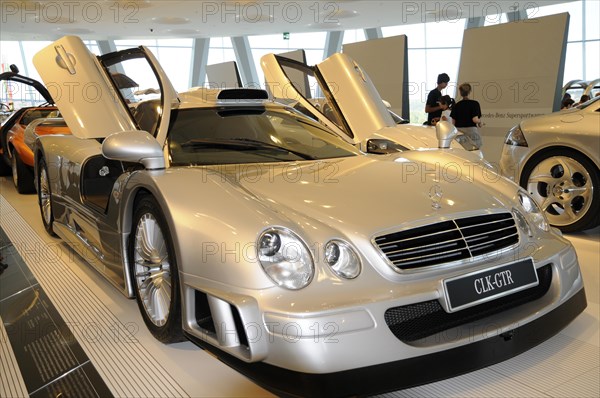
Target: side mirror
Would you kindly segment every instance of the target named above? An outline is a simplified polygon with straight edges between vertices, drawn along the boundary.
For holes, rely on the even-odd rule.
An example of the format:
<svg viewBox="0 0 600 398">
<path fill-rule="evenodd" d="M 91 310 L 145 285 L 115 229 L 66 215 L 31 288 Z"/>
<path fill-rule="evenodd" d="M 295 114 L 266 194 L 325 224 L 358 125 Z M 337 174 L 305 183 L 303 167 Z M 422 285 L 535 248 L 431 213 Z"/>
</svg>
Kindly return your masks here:
<svg viewBox="0 0 600 398">
<path fill-rule="evenodd" d="M 445 149 L 450 148 L 451 143 L 453 139 L 458 135 L 458 131 L 454 125 L 447 121 L 441 121 L 436 124 L 436 134 L 438 141 L 438 147 L 441 149 Z"/>
<path fill-rule="evenodd" d="M 140 163 L 147 169 L 165 169 L 165 162 L 162 148 L 153 136 L 144 131 L 136 130 L 113 133 L 105 138 L 102 144 L 102 153 L 105 158 L 115 160 L 127 162 Z"/>
</svg>

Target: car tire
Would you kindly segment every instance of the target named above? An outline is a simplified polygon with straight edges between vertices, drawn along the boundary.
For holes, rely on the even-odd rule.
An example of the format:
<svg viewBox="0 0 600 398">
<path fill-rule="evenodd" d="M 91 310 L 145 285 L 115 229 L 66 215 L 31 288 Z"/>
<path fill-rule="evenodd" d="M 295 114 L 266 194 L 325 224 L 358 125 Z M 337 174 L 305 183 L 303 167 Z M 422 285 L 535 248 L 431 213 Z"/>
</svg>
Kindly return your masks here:
<svg viewBox="0 0 600 398">
<path fill-rule="evenodd" d="M 4 131 L 6 126 L 3 126 L 0 130 L 0 146 L 2 149 L 2 153 L 0 157 L 0 176 L 7 176 L 12 174 L 12 168 L 11 161 L 8 155 L 6 135 Z"/>
<path fill-rule="evenodd" d="M 38 202 L 45 230 L 52 236 L 56 236 L 56 235 L 53 229 L 54 216 L 53 215 L 51 186 L 49 176 L 48 169 L 44 158 L 39 158 L 37 165 L 37 185 Z"/>
<path fill-rule="evenodd" d="M 559 148 L 541 152 L 528 161 L 521 174 L 520 183 L 534 198 L 546 215 L 550 224 L 565 232 L 574 232 L 592 228 L 600 224 L 600 173 L 595 164 L 582 154 L 574 150 L 565 148 Z"/>
<path fill-rule="evenodd" d="M 4 158 L 4 154 L 3 154 L 1 155 L 0 156 L 0 176 L 7 176 L 11 175 L 12 171 L 12 169 L 11 165 L 7 164 Z"/>
<path fill-rule="evenodd" d="M 132 283 L 135 289 L 137 303 L 145 323 L 154 337 L 163 343 L 168 344 L 183 341 L 181 314 L 181 301 L 178 268 L 174 248 L 166 220 L 155 198 L 150 195 L 144 195 L 136 200 L 129 246 L 129 259 Z"/>
<path fill-rule="evenodd" d="M 33 170 L 22 162 L 17 152 L 13 150 L 13 155 L 11 160 L 12 168 L 12 176 L 13 182 L 17 190 L 21 194 L 29 194 L 35 192 L 34 180 L 33 175 Z"/>
</svg>

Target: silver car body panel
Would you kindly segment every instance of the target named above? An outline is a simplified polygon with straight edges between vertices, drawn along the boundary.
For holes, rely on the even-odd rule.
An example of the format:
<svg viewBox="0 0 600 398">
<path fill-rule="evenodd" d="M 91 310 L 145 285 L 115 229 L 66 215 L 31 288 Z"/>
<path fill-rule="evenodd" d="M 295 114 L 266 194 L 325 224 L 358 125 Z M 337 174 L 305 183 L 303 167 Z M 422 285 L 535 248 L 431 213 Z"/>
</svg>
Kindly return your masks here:
<svg viewBox="0 0 600 398">
<path fill-rule="evenodd" d="M 520 206 L 517 198 L 518 186 L 496 174 L 461 149 L 408 151 L 392 156 L 362 155 L 344 142 L 354 156 L 323 160 L 202 166 L 170 166 L 167 160 L 163 170 L 148 170 L 105 159 L 99 140 L 64 136 L 49 136 L 36 139 L 35 156 L 45 158 L 50 180 L 55 231 L 129 297 L 134 295 L 127 252 L 136 196 L 142 191 L 154 196 L 164 214 L 175 251 L 181 284 L 182 327 L 191 339 L 213 346 L 243 362 L 261 362 L 285 369 L 313 374 L 329 373 L 423 356 L 478 342 L 539 319 L 583 292 L 583 284 L 574 248 L 555 231 L 534 230 L 531 236 L 518 228 L 518 242 L 509 249 L 412 272 L 398 272 L 372 242 L 375 237 L 459 218 L 510 213 Z M 548 290 L 541 298 L 481 320 L 467 323 L 410 343 L 401 341 L 391 333 L 383 314 L 390 308 L 432 300 L 447 308 L 444 280 L 514 262 L 530 257 L 536 270 L 547 267 L 553 272 Z M 316 270 L 311 284 L 295 292 L 276 286 L 257 262 L 256 242 L 262 231 L 274 226 L 293 230 L 309 249 Z M 341 278 L 324 262 L 324 245 L 333 238 L 347 242 L 356 250 L 362 264 L 362 274 L 351 280 Z M 283 105 L 264 101 L 221 101 L 212 97 L 214 90 L 180 93 L 181 104 L 173 103 L 174 109 L 258 106 L 282 110 Z M 88 135 L 86 126 L 120 112 L 109 104 L 97 109 L 76 103 L 68 122 L 70 126 L 77 114 L 81 120 L 79 137 L 97 138 L 109 135 L 101 128 Z M 216 329 L 202 328 L 197 317 L 201 297 L 207 300 Z M 103 198 L 85 194 L 89 175 L 112 187 Z M 53 45 L 36 57 L 40 70 L 56 58 Z M 120 127 L 107 122 L 110 132 L 136 124 L 130 119 Z M 71 79 L 44 73 L 43 78 Z M 105 167 L 111 172 L 97 176 L 98 169 Z M 60 111 L 72 105 L 59 102 Z M 97 69 L 99 65 L 90 61 L 88 68 Z"/>
<path fill-rule="evenodd" d="M 500 163 L 501 174 L 506 177 L 518 183 L 524 167 L 531 158 L 541 151 L 550 148 L 561 147 L 572 148 L 588 157 L 600 170 L 600 98 L 595 98 L 591 104 L 584 109 L 574 108 L 525 120 L 519 124 L 527 142 L 527 147 L 508 145 L 504 145 Z"/>
</svg>

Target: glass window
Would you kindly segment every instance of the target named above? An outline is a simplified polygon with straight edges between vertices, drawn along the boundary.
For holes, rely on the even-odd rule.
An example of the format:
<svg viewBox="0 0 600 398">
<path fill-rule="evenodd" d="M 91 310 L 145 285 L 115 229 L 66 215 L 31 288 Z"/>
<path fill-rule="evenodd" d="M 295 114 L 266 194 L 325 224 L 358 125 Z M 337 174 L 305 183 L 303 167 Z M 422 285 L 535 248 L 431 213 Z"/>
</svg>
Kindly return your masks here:
<svg viewBox="0 0 600 398">
<path fill-rule="evenodd" d="M 508 20 L 506 14 L 501 13 L 503 14 L 494 14 L 486 15 L 484 21 L 484 26 L 490 26 L 508 22 Z"/>
<path fill-rule="evenodd" d="M 210 39 L 210 47 L 215 48 L 233 48 L 233 45 L 230 37 L 213 37 L 211 38 Z"/>
<path fill-rule="evenodd" d="M 22 43 L 25 60 L 25 65 L 17 65 L 21 71 L 21 74 L 27 75 L 27 76 L 37 80 L 42 81 L 36 69 L 33 64 L 32 60 L 34 55 L 43 48 L 47 46 L 52 43 L 49 41 L 23 41 Z"/>
<path fill-rule="evenodd" d="M 457 20 L 425 23 L 425 38 L 427 43 L 427 47 L 461 47 L 466 22 L 464 18 Z"/>
<path fill-rule="evenodd" d="M 435 81 L 431 82 L 427 82 L 427 65 L 426 58 L 427 50 L 421 49 L 408 49 L 409 69 L 409 86 L 408 90 L 409 94 L 410 114 L 409 119 L 411 123 L 421 124 L 427 119 L 424 110 L 428 92 L 435 87 Z"/>
<path fill-rule="evenodd" d="M 586 58 L 585 79 L 588 81 L 594 80 L 600 78 L 599 74 L 600 70 L 600 40 L 596 40 L 594 41 L 589 41 L 585 43 Z"/>
<path fill-rule="evenodd" d="M 327 34 L 326 32 L 310 32 L 308 33 L 290 33 L 288 43 L 290 49 L 320 49 L 321 53 L 324 48 Z"/>
<path fill-rule="evenodd" d="M 232 107 L 216 109 L 203 108 L 179 110 L 172 111 L 169 133 L 169 145 L 171 161 L 174 166 L 276 162 L 288 162 L 315 159 L 324 159 L 353 156 L 357 153 L 352 146 L 345 144 L 336 136 L 324 129 L 320 125 L 292 110 L 275 109 L 271 110 L 258 107 Z"/>
<path fill-rule="evenodd" d="M 583 49 L 582 43 L 568 43 L 567 48 L 565 63 L 563 82 L 567 82 L 573 80 L 579 80 L 583 79 L 583 67 L 582 63 L 583 57 Z"/>
<path fill-rule="evenodd" d="M 327 32 L 311 32 L 309 33 L 291 33 L 288 40 L 284 40 L 283 35 L 278 34 L 274 35 L 269 35 L 249 36 L 248 38 L 256 70 L 260 80 L 264 80 L 262 69 L 260 65 L 260 58 L 265 55 L 271 53 L 279 54 L 300 49 L 304 49 L 308 64 L 313 65 L 322 61 Z"/>
<path fill-rule="evenodd" d="M 585 7 L 585 20 L 586 28 L 585 35 L 586 40 L 596 40 L 600 39 L 600 29 L 599 20 L 598 16 L 600 15 L 600 1 L 596 0 L 586 0 L 584 5 Z"/>
<path fill-rule="evenodd" d="M 121 50 L 138 46 L 143 45 L 149 48 L 156 57 L 176 90 L 183 91 L 189 89 L 190 70 L 193 39 L 162 39 L 158 40 L 115 40 L 115 45 L 117 50 Z M 137 76 L 138 72 L 131 70 L 126 72 L 140 83 L 139 89 L 158 88 L 156 87 L 144 86 L 144 77 L 138 78 Z"/>
<path fill-rule="evenodd" d="M 18 67 L 21 62 L 21 54 L 19 45 L 19 41 L 2 41 L 0 47 L 0 61 L 2 65 L 2 72 L 9 70 L 8 67 L 12 64 L 16 64 Z M 20 69 L 23 68 L 21 64 Z"/>
<path fill-rule="evenodd" d="M 172 47 L 157 47 L 158 53 L 158 58 L 160 63 L 175 89 L 178 91 L 184 91 L 189 89 L 190 67 L 192 60 L 192 48 Z"/>
<path fill-rule="evenodd" d="M 573 41 L 582 40 L 582 26 L 583 22 L 582 13 L 582 1 L 573 1 L 573 2 L 537 7 L 529 8 L 527 11 L 529 18 L 535 18 L 567 12 L 570 14 L 568 41 Z M 596 27 L 598 26 L 597 15 L 596 13 L 596 20 L 594 23 Z"/>
<path fill-rule="evenodd" d="M 364 29 L 357 29 L 353 30 L 346 30 L 344 33 L 342 44 L 347 44 L 364 41 L 366 40 Z"/>
<path fill-rule="evenodd" d="M 401 35 L 403 34 L 407 36 L 407 40 L 408 48 L 425 48 L 425 24 L 413 24 L 409 25 L 403 25 L 399 26 L 387 27 L 382 28 L 383 37 L 389 37 Z M 464 23 L 462 27 L 464 30 Z M 462 32 L 461 34 L 461 41 L 462 39 Z"/>
</svg>

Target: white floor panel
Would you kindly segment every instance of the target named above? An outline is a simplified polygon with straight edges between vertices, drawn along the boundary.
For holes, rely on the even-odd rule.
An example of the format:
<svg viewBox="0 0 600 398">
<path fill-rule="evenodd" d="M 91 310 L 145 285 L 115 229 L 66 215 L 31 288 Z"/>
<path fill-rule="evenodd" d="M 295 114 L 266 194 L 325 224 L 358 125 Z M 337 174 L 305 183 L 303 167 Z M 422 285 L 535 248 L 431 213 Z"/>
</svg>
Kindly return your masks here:
<svg viewBox="0 0 600 398">
<path fill-rule="evenodd" d="M 428 397 L 435 398 L 439 397 L 450 398 L 496 398 L 501 397 L 505 398 L 540 397 L 547 397 L 547 395 L 518 381 L 506 377 L 487 368 L 458 377 L 418 387 L 381 395 L 378 397 L 385 398 L 413 398 L 417 397 L 422 398 Z"/>
<path fill-rule="evenodd" d="M 596 398 L 600 397 L 600 384 L 598 380 L 598 376 L 600 373 L 600 368 L 595 368 L 585 373 L 572 380 L 557 387 L 549 391 L 548 394 L 552 397 L 560 398 L 565 397 Z"/>
<path fill-rule="evenodd" d="M 536 347 L 518 356 L 491 367 L 495 371 L 505 376 L 518 381 L 542 392 L 548 392 L 575 379 L 579 376 L 588 372 L 600 366 L 600 355 L 597 347 L 572 338 L 562 334 L 558 335 Z"/>
<path fill-rule="evenodd" d="M 596 303 L 592 302 L 588 300 L 588 305 L 584 312 L 573 322 L 560 332 L 565 335 L 584 342 L 594 346 L 597 348 L 600 347 L 600 330 L 599 326 L 600 314 L 600 305 Z M 586 295 L 588 291 L 586 288 Z"/>
<path fill-rule="evenodd" d="M 135 301 L 127 299 L 90 266 L 59 240 L 49 237 L 43 228 L 35 195 L 17 195 L 10 179 L 0 178 L 0 194 L 5 200 L 0 207 L 0 222 L 8 236 L 20 236 L 14 243 L 21 244 L 21 253 L 57 308 L 112 391 L 118 396 L 129 396 L 262 397 L 270 394 L 193 344 L 188 342 L 166 346 L 155 340 L 145 327 Z M 567 236 L 576 247 L 584 278 L 588 303 L 587 310 L 558 335 L 526 353 L 497 365 L 458 377 L 419 387 L 382 395 L 387 397 L 600 397 L 600 299 L 600 227 L 586 233 Z M 2 377 L 8 377 L 4 367 L 6 357 L 3 350 L 0 362 Z M 0 396 L 6 396 L 0 385 Z"/>
</svg>

